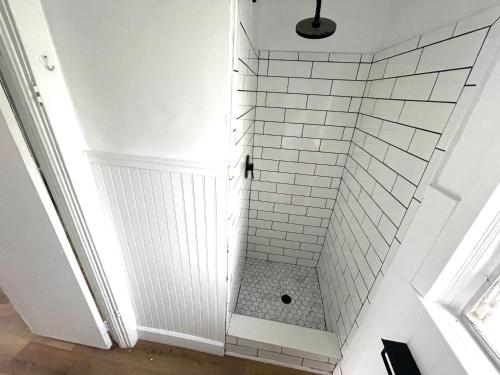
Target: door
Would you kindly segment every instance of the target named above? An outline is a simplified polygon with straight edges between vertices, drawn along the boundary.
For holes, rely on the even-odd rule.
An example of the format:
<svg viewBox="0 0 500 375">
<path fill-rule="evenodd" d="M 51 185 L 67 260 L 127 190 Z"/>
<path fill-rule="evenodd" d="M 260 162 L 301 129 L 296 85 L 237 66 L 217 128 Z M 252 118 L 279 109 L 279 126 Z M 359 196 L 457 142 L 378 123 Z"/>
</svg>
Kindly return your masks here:
<svg viewBox="0 0 500 375">
<path fill-rule="evenodd" d="M 40 335 L 100 348 L 110 348 L 111 341 L 104 324 L 47 190 L 28 149 L 4 90 L 0 88 L 0 285 L 33 333 Z"/>
</svg>

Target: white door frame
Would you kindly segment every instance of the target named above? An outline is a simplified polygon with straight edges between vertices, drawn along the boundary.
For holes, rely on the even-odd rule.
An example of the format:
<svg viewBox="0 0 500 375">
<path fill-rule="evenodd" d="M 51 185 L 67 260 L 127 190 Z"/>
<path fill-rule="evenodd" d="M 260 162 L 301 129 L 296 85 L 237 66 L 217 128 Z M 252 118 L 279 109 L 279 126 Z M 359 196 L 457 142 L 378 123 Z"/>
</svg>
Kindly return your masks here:
<svg viewBox="0 0 500 375">
<path fill-rule="evenodd" d="M 45 102 L 45 93 L 53 99 L 56 92 L 61 106 L 68 105 L 64 110 L 72 112 L 72 108 L 61 71 L 50 67 L 43 67 L 50 74 L 49 78 L 39 73 L 40 66 L 34 66 L 33 56 L 39 53 L 33 46 L 40 47 L 48 52 L 39 55 L 40 59 L 39 64 L 45 62 L 41 56 L 47 55 L 51 64 L 57 61 L 48 29 L 44 23 L 42 8 L 38 0 L 0 0 L 0 46 L 7 62 L 4 66 L 3 77 L 11 83 L 9 88 L 10 100 L 16 101 L 17 114 L 22 123 L 22 130 L 50 191 L 82 269 L 98 306 L 112 337 L 121 348 L 133 347 L 137 341 L 137 333 L 135 315 L 130 297 L 122 260 L 116 238 L 109 234 L 103 236 L 103 232 L 110 232 L 113 228 L 105 227 L 98 230 L 95 220 L 106 220 L 99 217 L 99 210 L 104 218 L 88 163 L 84 158 L 83 153 L 71 155 L 58 143 L 58 138 L 54 126 L 64 126 L 69 127 L 77 125 L 68 123 L 68 119 L 57 115 L 54 111 L 54 103 Z M 76 181 L 67 167 L 69 156 L 73 167 L 78 162 L 82 168 L 77 173 L 84 175 L 87 179 L 86 186 L 82 188 L 81 181 Z M 36 45 L 36 38 L 26 38 L 31 33 L 43 33 L 42 37 L 49 43 L 43 46 Z M 94 213 L 90 216 L 88 207 L 90 201 Z M 10 90 L 14 82 L 17 90 Z M 6 72 L 5 65 L 10 67 Z"/>
</svg>

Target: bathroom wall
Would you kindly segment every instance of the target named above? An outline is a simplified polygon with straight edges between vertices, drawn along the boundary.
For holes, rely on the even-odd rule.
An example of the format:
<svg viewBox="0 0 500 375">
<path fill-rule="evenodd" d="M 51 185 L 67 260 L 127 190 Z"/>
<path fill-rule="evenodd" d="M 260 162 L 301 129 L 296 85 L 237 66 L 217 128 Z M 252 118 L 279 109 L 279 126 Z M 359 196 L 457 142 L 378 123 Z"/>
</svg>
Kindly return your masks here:
<svg viewBox="0 0 500 375">
<path fill-rule="evenodd" d="M 254 146 L 255 179 L 251 187 L 248 251 L 248 257 L 315 267 L 322 249 L 328 223 L 332 213 L 356 120 L 369 71 L 372 55 L 351 54 L 260 51 L 258 89 Z"/>
<path fill-rule="evenodd" d="M 40 0 L 51 32 L 62 69 L 88 149 L 116 153 L 168 158 L 221 166 L 227 165 L 230 91 L 228 90 L 231 70 L 230 49 L 231 0 L 191 0 L 122 0 L 118 3 L 112 0 L 91 0 L 83 2 L 78 0 Z"/>
<path fill-rule="evenodd" d="M 446 26 L 375 54 L 369 75 L 335 205 L 318 268 L 328 329 L 338 334 L 341 345 L 345 344 L 347 337 L 358 327 L 360 318 L 368 309 L 379 284 L 394 257 L 423 198 L 425 188 L 448 148 L 462 116 L 467 109 L 477 78 L 473 68 L 491 25 L 498 17 L 488 13 Z"/>
<path fill-rule="evenodd" d="M 258 65 L 257 54 L 254 45 L 254 35 L 253 28 L 254 8 L 250 1 L 238 1 L 238 7 L 237 18 L 235 24 L 235 50 L 232 75 L 233 85 L 232 93 L 233 97 L 232 109 L 230 162 L 229 177 L 228 206 L 228 278 L 229 282 L 228 291 L 228 315 L 226 321 L 227 328 L 235 309 L 245 264 L 248 232 L 248 213 L 251 178 L 245 178 L 245 160 L 247 155 L 251 156 L 253 143 Z"/>
<path fill-rule="evenodd" d="M 55 68 L 63 72 L 78 118 L 79 126 L 85 140 L 85 147 L 78 151 L 85 154 L 91 162 L 106 220 L 113 226 L 120 243 L 135 311 L 140 338 L 222 354 L 226 323 L 228 262 L 227 207 L 230 126 L 231 82 L 235 9 L 233 1 L 123 0 L 118 7 L 115 1 L 64 1 L 41 0 L 60 63 Z"/>
</svg>

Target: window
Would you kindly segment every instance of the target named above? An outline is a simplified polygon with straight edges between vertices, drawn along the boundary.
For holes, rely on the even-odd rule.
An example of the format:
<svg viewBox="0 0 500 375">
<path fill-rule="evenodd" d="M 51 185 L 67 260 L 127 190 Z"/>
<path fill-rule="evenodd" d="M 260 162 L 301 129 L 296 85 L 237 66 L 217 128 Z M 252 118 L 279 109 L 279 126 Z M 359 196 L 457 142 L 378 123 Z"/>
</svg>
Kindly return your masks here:
<svg viewBox="0 0 500 375">
<path fill-rule="evenodd" d="M 465 308 L 463 314 L 468 324 L 480 341 L 485 347 L 488 352 L 495 357 L 497 363 L 500 363 L 500 276 L 495 277 L 497 278 L 489 277 L 477 294 Z"/>
</svg>

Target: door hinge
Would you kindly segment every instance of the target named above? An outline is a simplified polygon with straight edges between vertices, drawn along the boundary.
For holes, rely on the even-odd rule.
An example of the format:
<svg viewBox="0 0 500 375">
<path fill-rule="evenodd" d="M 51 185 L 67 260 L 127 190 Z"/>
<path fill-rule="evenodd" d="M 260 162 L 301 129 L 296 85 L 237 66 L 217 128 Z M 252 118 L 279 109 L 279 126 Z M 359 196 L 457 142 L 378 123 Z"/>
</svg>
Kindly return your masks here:
<svg viewBox="0 0 500 375">
<path fill-rule="evenodd" d="M 103 321 L 104 326 L 106 331 L 109 332 L 110 332 L 110 330 L 109 325 L 107 321 Z"/>
<path fill-rule="evenodd" d="M 34 84 L 33 86 L 32 84 L 33 96 L 34 99 L 38 104 L 43 105 L 43 102 L 40 91 L 38 86 Z"/>
</svg>

